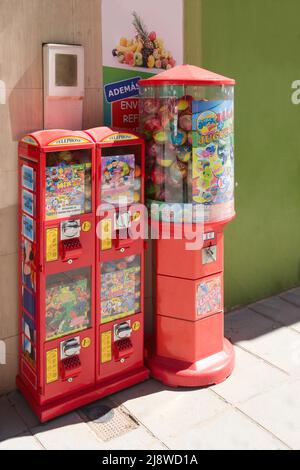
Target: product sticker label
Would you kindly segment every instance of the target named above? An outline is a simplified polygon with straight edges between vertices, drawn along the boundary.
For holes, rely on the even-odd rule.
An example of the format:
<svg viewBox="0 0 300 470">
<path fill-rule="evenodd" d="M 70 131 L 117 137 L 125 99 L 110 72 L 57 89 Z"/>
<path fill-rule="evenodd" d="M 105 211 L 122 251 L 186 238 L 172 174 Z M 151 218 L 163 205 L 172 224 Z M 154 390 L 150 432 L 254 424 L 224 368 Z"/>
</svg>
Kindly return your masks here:
<svg viewBox="0 0 300 470">
<path fill-rule="evenodd" d="M 46 383 L 48 384 L 58 380 L 58 349 L 56 348 L 57 349 L 53 349 L 46 352 Z"/>
<path fill-rule="evenodd" d="M 101 221 L 101 249 L 103 250 L 107 250 L 112 248 L 112 220 L 110 219 L 106 219 Z"/>
<path fill-rule="evenodd" d="M 22 210 L 28 214 L 32 216 L 36 215 L 35 214 L 35 210 L 34 197 L 33 193 L 30 192 L 24 189 L 22 191 Z"/>
<path fill-rule="evenodd" d="M 200 282 L 197 288 L 196 303 L 197 316 L 208 314 L 216 313 L 222 310 L 221 280 L 220 276 L 208 279 L 207 279 Z"/>
<path fill-rule="evenodd" d="M 192 107 L 193 116 L 192 118 L 193 140 L 193 168 L 192 172 L 193 178 L 192 186 L 193 202 L 208 205 L 222 204 L 233 200 L 234 182 L 234 164 L 233 141 L 233 104 L 232 100 L 225 100 L 223 101 L 194 101 Z"/>
<path fill-rule="evenodd" d="M 106 331 L 101 334 L 101 363 L 103 363 L 111 361 L 112 357 L 112 332 L 110 331 Z"/>
<path fill-rule="evenodd" d="M 211 240 L 215 238 L 215 232 L 208 232 L 203 234 L 203 239 L 204 241 Z"/>
<path fill-rule="evenodd" d="M 22 218 L 22 234 L 31 241 L 34 241 L 35 239 L 35 227 L 34 220 L 30 217 L 26 215 L 23 215 Z"/>
<path fill-rule="evenodd" d="M 54 261 L 58 259 L 58 228 L 56 227 L 54 228 L 50 228 L 46 230 L 46 260 L 47 262 Z"/>
<path fill-rule="evenodd" d="M 35 189 L 35 172 L 33 168 L 26 165 L 23 165 L 22 168 L 22 185 L 23 187 L 32 191 L 36 190 Z"/>
</svg>

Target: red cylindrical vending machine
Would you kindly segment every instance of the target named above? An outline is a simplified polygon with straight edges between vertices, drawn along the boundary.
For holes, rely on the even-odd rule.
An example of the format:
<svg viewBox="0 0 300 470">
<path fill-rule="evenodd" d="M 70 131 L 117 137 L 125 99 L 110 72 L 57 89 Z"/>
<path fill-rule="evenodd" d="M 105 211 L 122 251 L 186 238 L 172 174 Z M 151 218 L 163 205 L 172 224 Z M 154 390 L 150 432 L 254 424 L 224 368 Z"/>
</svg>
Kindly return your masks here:
<svg viewBox="0 0 300 470">
<path fill-rule="evenodd" d="M 80 405 L 89 400 L 84 394 L 95 382 L 95 343 L 94 336 L 95 314 L 94 296 L 95 244 L 95 212 L 94 169 L 95 147 L 91 138 L 86 133 L 58 130 L 36 132 L 26 136 L 19 142 L 19 255 L 20 315 L 19 374 L 17 378 L 17 385 L 41 420 L 45 421 Z"/>
<path fill-rule="evenodd" d="M 96 344 L 97 352 L 96 379 L 101 382 L 105 381 L 112 384 L 122 383 L 125 388 L 149 377 L 149 370 L 144 367 L 144 241 L 143 233 L 144 227 L 144 171 L 145 152 L 143 139 L 135 133 L 118 131 L 105 127 L 86 130 L 96 144 L 96 198 L 97 208 L 96 221 L 97 227 L 96 250 L 96 325 L 97 337 Z"/>
<path fill-rule="evenodd" d="M 156 239 L 156 309 L 155 313 L 156 327 L 155 347 L 148 351 L 147 363 L 154 377 L 171 386 L 203 386 L 220 382 L 230 375 L 234 365 L 234 352 L 232 346 L 224 337 L 223 296 L 223 228 L 234 216 L 233 96 L 233 80 L 194 66 L 182 65 L 145 80 L 140 80 L 140 115 L 141 128 L 146 140 L 146 198 L 150 212 L 151 227 Z"/>
</svg>

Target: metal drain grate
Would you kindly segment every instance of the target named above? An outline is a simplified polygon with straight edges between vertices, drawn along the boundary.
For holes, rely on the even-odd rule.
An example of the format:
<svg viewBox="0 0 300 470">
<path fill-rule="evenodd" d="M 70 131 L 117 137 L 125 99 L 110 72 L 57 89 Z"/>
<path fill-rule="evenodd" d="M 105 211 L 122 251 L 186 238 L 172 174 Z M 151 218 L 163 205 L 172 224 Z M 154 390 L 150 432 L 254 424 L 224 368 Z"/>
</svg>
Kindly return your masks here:
<svg viewBox="0 0 300 470">
<path fill-rule="evenodd" d="M 80 411 L 80 414 L 90 427 L 96 434 L 99 437 L 104 441 L 108 441 L 124 434 L 131 430 L 136 429 L 139 425 L 133 418 L 120 407 L 116 407 L 113 403 L 108 400 L 102 400 L 83 407 Z"/>
</svg>

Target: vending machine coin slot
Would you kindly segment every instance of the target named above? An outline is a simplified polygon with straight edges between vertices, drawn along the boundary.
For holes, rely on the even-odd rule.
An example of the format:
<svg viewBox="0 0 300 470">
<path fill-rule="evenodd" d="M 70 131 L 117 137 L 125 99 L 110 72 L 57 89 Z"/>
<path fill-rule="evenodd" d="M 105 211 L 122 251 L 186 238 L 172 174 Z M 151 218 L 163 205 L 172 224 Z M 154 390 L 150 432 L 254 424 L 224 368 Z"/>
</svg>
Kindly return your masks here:
<svg viewBox="0 0 300 470">
<path fill-rule="evenodd" d="M 80 337 L 78 336 L 73 338 L 72 338 L 65 341 L 61 342 L 60 346 L 61 358 L 61 370 L 62 378 L 66 379 L 77 376 L 81 370 L 81 363 L 79 353 L 80 355 Z"/>
<path fill-rule="evenodd" d="M 75 355 L 79 355 L 80 351 L 80 337 L 78 336 L 73 338 L 72 338 L 62 342 L 60 346 L 61 350 L 61 359 L 64 359 Z"/>
<path fill-rule="evenodd" d="M 207 264 L 209 263 L 216 262 L 217 258 L 217 245 L 209 245 L 211 246 L 204 247 L 202 250 L 202 264 Z"/>
<path fill-rule="evenodd" d="M 114 337 L 115 341 L 126 338 L 130 337 L 132 330 L 131 326 L 130 325 L 130 320 L 117 324 L 118 325 L 114 325 Z"/>
</svg>

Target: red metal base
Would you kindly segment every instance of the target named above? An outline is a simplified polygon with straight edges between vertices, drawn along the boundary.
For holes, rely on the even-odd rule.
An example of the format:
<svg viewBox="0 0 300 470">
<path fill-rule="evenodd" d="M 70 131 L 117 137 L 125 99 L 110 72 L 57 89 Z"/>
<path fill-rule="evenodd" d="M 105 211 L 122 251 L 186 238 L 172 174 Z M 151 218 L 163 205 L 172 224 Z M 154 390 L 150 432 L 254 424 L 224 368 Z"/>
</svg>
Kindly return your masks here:
<svg viewBox="0 0 300 470">
<path fill-rule="evenodd" d="M 219 383 L 225 380 L 231 373 L 234 367 L 235 357 L 233 346 L 227 339 L 224 339 L 224 345 L 222 351 L 193 363 L 190 363 L 154 355 L 149 355 L 146 360 L 147 365 L 149 368 L 152 376 L 166 385 L 172 387 L 199 387 L 211 385 Z"/>
<path fill-rule="evenodd" d="M 104 382 L 97 384 L 92 387 L 85 390 L 81 390 L 67 397 L 65 396 L 50 403 L 43 405 L 39 405 L 34 399 L 20 377 L 17 375 L 16 382 L 17 387 L 26 399 L 37 416 L 42 423 L 80 407 L 126 388 L 130 387 L 149 378 L 149 370 L 143 367 L 130 373 L 127 372 L 125 375 L 116 377 L 114 381 L 108 380 Z"/>
</svg>

